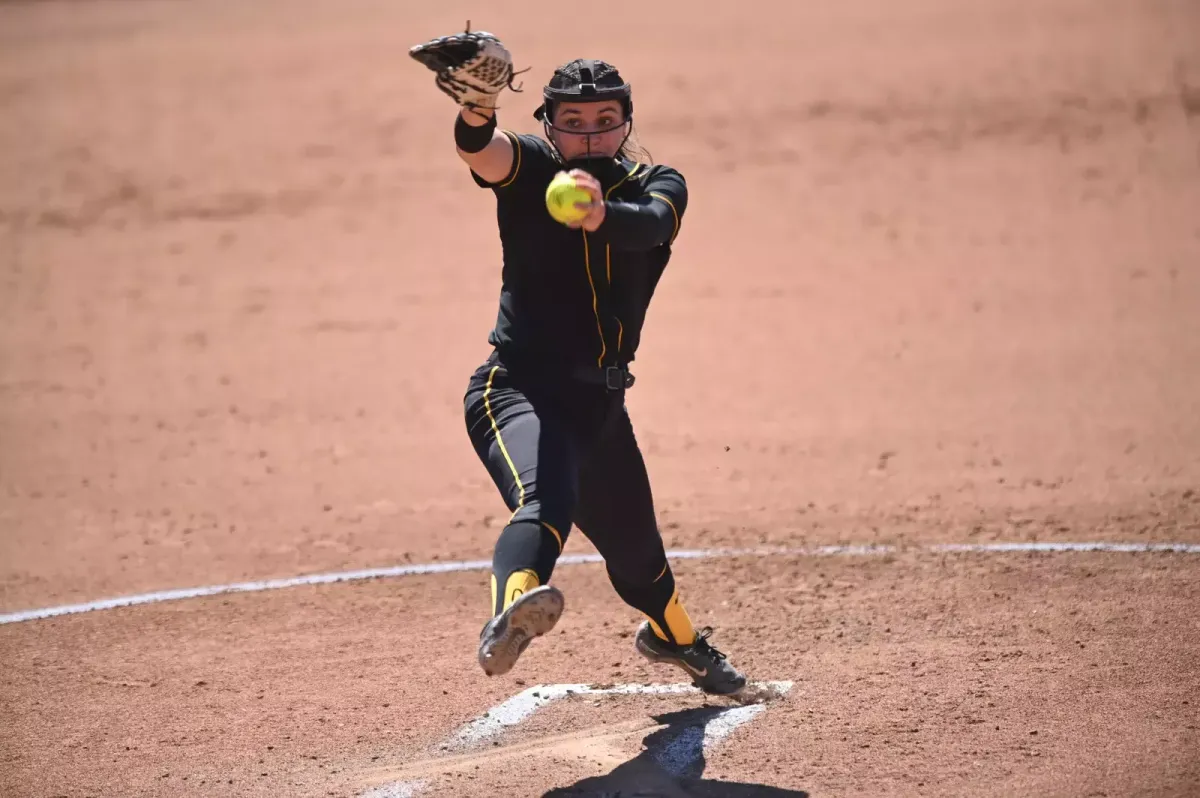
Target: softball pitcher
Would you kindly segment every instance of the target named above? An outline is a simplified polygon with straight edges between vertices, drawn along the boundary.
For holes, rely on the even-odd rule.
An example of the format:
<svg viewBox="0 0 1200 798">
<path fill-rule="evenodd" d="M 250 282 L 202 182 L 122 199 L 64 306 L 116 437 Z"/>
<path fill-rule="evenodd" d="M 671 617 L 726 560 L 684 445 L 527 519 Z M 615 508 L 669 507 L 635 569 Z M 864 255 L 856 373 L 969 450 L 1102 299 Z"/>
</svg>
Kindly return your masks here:
<svg viewBox="0 0 1200 798">
<path fill-rule="evenodd" d="M 574 525 L 596 545 L 618 596 L 648 618 L 635 633 L 635 648 L 648 659 L 681 667 L 699 688 L 714 695 L 736 693 L 746 680 L 709 641 L 710 627 L 697 632 L 684 609 L 656 521 L 649 479 L 624 401 L 647 308 L 672 251 L 688 202 L 687 184 L 677 169 L 648 164 L 631 142 L 633 111 L 631 89 L 613 65 L 581 58 L 556 69 L 533 116 L 543 124 L 544 138 L 498 128 L 497 99 L 504 88 L 516 91 L 511 55 L 494 35 L 467 31 L 414 46 L 409 54 L 436 73 L 435 84 L 461 107 L 454 124 L 454 142 L 476 185 L 494 192 L 503 257 L 498 317 L 489 337 L 492 353 L 470 378 L 463 401 L 469 438 L 512 513 L 495 546 L 492 575 L 492 615 L 481 634 L 477 659 L 487 675 L 508 673 L 532 639 L 550 632 L 564 609 L 564 595 L 548 581 Z M 587 198 L 577 203 L 580 218 L 560 223 L 547 212 L 546 187 L 561 173 L 570 174 Z"/>
</svg>

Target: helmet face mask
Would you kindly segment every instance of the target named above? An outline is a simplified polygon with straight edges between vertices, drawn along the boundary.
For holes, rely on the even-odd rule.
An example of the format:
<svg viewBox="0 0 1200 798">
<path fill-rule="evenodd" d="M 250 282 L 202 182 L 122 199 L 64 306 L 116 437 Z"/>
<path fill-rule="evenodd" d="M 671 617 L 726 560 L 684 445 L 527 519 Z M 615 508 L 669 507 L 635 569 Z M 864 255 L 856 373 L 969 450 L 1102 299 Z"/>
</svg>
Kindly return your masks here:
<svg viewBox="0 0 1200 798">
<path fill-rule="evenodd" d="M 543 104 L 534 113 L 534 117 L 542 122 L 548 139 L 566 162 L 610 160 L 621 150 L 632 131 L 632 108 L 631 86 L 623 81 L 615 68 L 604 62 L 580 58 L 557 69 L 543 92 Z M 580 104 L 601 104 L 611 107 L 614 103 L 621 110 L 621 119 L 597 128 L 594 124 L 583 130 L 565 127 L 561 117 L 569 113 L 574 117 L 584 116 Z M 616 146 L 603 147 L 603 140 L 592 143 L 596 139 L 622 129 L 626 132 Z M 563 152 L 563 137 L 576 137 L 568 149 L 574 150 L 576 142 L 583 145 L 581 154 Z M 595 113 L 596 118 L 604 118 L 604 112 Z"/>
</svg>

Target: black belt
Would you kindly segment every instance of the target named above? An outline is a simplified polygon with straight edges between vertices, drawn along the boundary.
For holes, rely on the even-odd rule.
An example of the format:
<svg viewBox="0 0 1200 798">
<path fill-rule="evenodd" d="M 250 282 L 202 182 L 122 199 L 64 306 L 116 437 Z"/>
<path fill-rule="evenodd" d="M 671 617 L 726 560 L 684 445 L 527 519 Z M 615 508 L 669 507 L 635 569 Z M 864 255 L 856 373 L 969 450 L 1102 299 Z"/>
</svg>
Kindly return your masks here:
<svg viewBox="0 0 1200 798">
<path fill-rule="evenodd" d="M 616 391 L 631 388 L 635 382 L 635 376 L 624 367 L 610 366 L 606 367 L 578 367 L 572 371 L 572 376 L 586 383 L 606 386 L 607 390 Z"/>
</svg>

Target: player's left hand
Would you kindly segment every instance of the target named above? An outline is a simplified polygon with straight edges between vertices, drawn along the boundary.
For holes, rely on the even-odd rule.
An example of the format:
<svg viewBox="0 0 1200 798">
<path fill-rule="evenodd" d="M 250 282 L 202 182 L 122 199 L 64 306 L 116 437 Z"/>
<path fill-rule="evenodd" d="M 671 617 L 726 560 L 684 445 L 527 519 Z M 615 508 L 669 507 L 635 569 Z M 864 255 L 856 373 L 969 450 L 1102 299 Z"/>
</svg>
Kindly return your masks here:
<svg viewBox="0 0 1200 798">
<path fill-rule="evenodd" d="M 584 219 L 566 225 L 573 229 L 582 229 L 588 232 L 594 232 L 604 221 L 606 209 L 601 184 L 597 179 L 586 171 L 575 169 L 569 172 L 570 177 L 575 178 L 577 187 L 589 194 L 589 203 L 576 203 L 576 207 L 588 212 Z"/>
<path fill-rule="evenodd" d="M 513 85 L 514 73 L 511 54 L 497 36 L 485 31 L 470 32 L 469 26 L 465 32 L 439 37 L 409 49 L 410 56 L 437 74 L 434 82 L 440 90 L 452 98 L 462 107 L 474 110 L 482 108 L 494 110 L 497 106 L 497 98 L 503 89 L 521 90 Z"/>
</svg>

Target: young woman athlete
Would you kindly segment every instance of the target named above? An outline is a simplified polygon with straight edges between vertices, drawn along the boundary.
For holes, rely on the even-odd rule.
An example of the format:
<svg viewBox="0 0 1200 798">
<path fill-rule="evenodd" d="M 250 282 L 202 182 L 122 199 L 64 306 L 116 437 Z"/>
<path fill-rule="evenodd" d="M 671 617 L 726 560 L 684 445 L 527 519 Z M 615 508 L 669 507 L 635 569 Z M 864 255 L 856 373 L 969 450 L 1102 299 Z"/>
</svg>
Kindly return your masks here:
<svg viewBox="0 0 1200 798">
<path fill-rule="evenodd" d="M 597 547 L 617 595 L 648 618 L 635 633 L 635 648 L 648 659 L 681 667 L 704 692 L 736 694 L 746 680 L 709 641 L 711 628 L 697 632 L 684 609 L 657 524 L 647 472 L 624 401 L 647 308 L 672 251 L 689 198 L 683 175 L 666 165 L 649 165 L 630 144 L 633 122 L 631 89 L 614 67 L 602 61 L 579 59 L 558 67 L 543 90 L 543 101 L 533 115 L 543 123 L 545 138 L 498 129 L 495 97 L 512 79 L 511 56 L 491 34 L 468 32 L 413 48 L 413 55 L 438 73 L 437 84 L 462 106 L 453 127 L 456 150 L 477 185 L 495 193 L 503 262 L 497 321 L 489 336 L 492 353 L 470 378 L 463 401 L 468 436 L 512 514 L 494 547 L 491 617 L 480 634 L 478 661 L 487 675 L 508 673 L 532 639 L 550 632 L 564 609 L 564 595 L 548 581 L 574 525 Z M 589 196 L 582 220 L 562 225 L 549 215 L 544 196 L 551 179 L 565 170 Z"/>
</svg>

